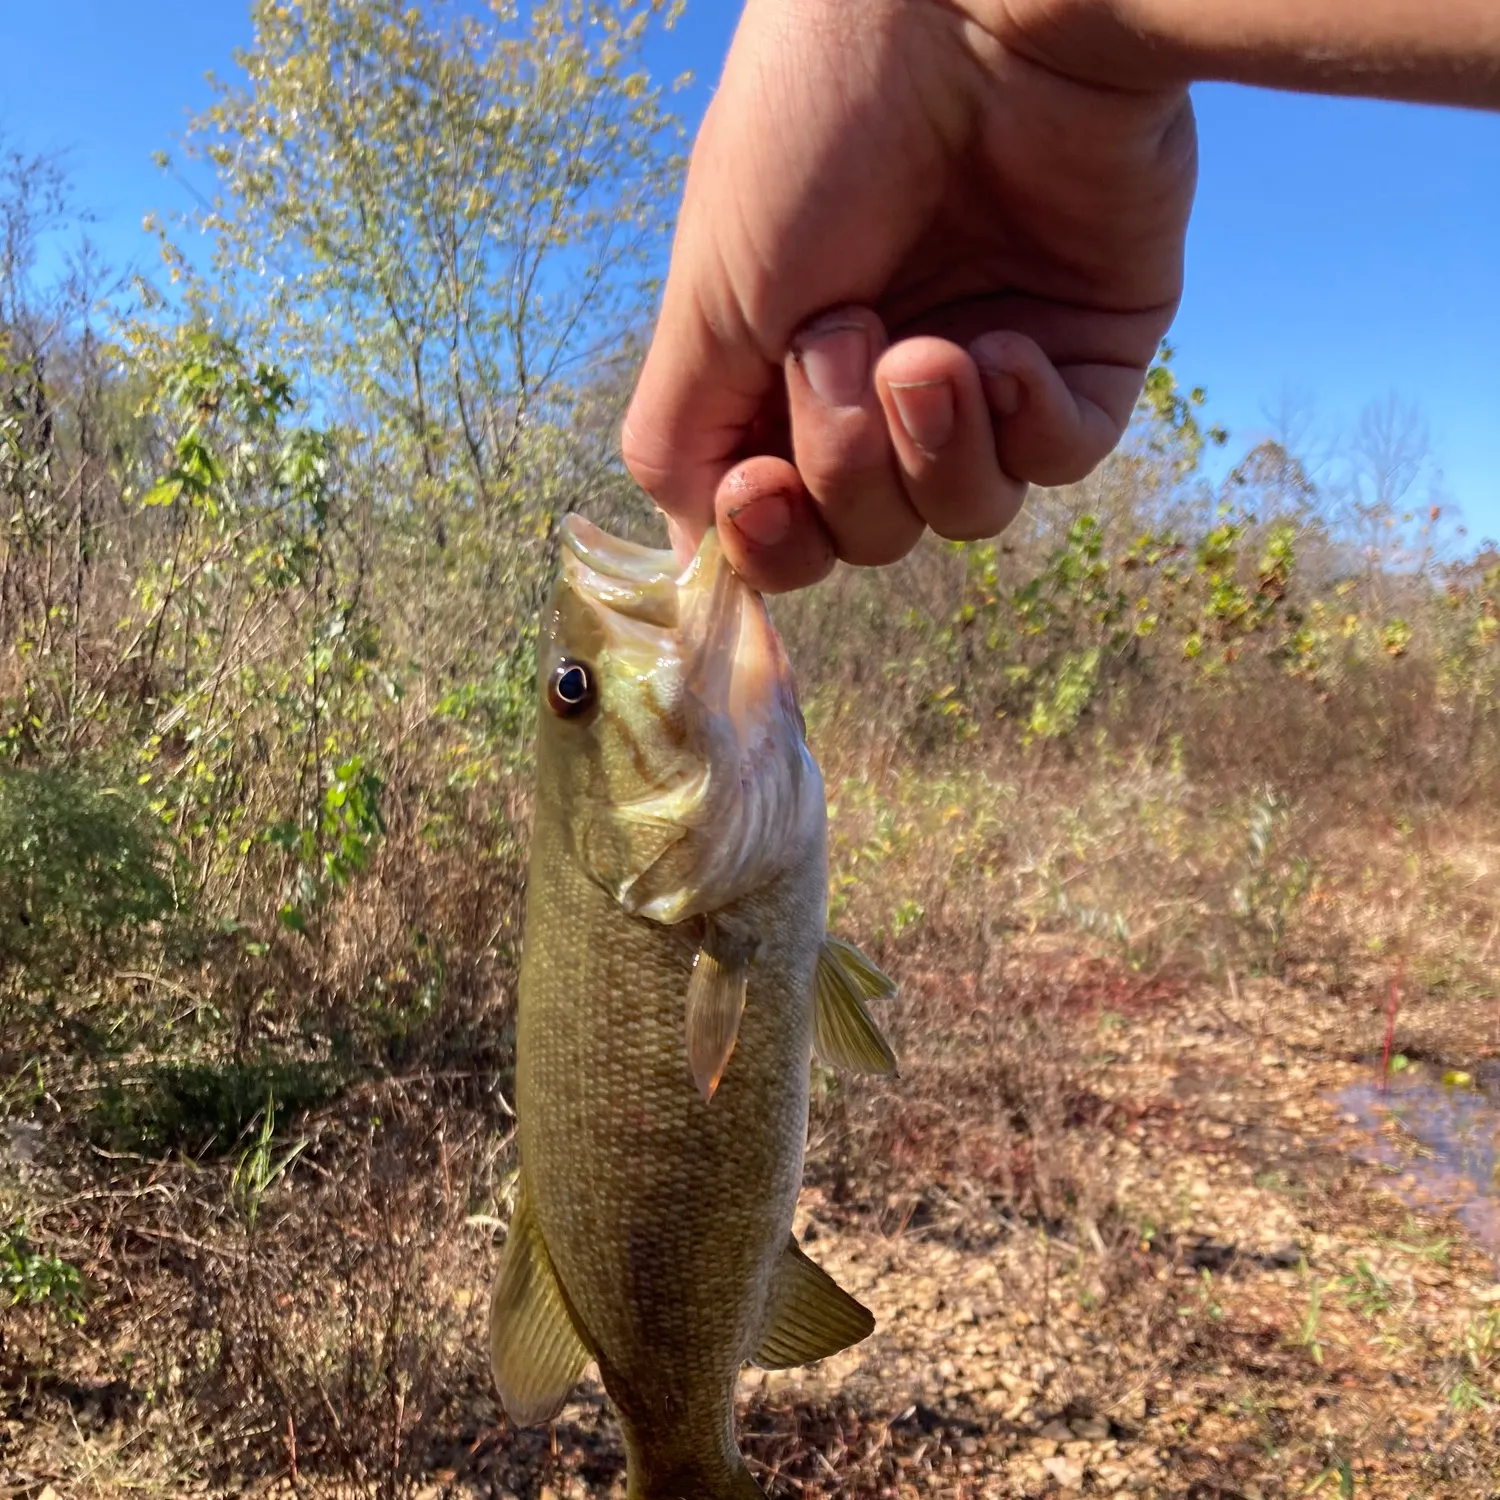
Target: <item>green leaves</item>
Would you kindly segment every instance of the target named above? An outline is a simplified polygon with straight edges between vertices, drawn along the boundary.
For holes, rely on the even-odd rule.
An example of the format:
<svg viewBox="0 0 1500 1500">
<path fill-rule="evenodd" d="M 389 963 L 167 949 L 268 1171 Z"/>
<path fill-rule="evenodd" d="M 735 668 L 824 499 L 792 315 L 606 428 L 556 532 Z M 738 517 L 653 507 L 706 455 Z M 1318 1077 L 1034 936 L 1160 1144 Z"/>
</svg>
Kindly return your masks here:
<svg viewBox="0 0 1500 1500">
<path fill-rule="evenodd" d="M 641 53 L 653 28 L 670 25 L 678 7 L 663 0 L 541 0 L 524 11 L 496 2 L 482 18 L 443 1 L 419 9 L 395 0 L 260 0 L 253 7 L 254 41 L 242 56 L 244 87 L 221 87 L 217 102 L 191 125 L 187 148 L 218 172 L 220 193 L 200 222 L 216 244 L 217 298 L 261 315 L 272 340 L 311 368 L 318 395 L 348 408 L 402 480 L 491 506 L 513 502 L 509 482 L 536 425 L 567 420 L 579 361 L 617 341 L 638 316 L 665 237 L 679 164 L 680 130 L 644 70 Z"/>
<path fill-rule="evenodd" d="M 1184 478 L 1197 468 L 1205 442 L 1221 447 L 1228 439 L 1227 431 L 1217 424 L 1204 430 L 1197 417 L 1206 400 L 1206 393 L 1201 386 L 1182 392 L 1171 364 L 1175 351 L 1165 340 L 1161 345 L 1157 361 L 1148 370 L 1137 411 L 1146 419 L 1145 445 L 1155 454 L 1171 457 L 1176 479 Z"/>
<path fill-rule="evenodd" d="M 42 994 L 119 960 L 139 948 L 147 931 L 167 923 L 176 913 L 170 858 L 139 797 L 83 770 L 0 770 L 0 969 L 21 974 L 29 988 Z"/>
<path fill-rule="evenodd" d="M 333 896 L 346 888 L 367 866 L 371 854 L 387 829 L 379 806 L 384 784 L 360 755 L 352 756 L 333 770 L 316 808 L 301 823 L 283 819 L 266 831 L 265 840 L 291 857 L 291 869 L 277 917 L 282 926 L 293 932 L 306 933 L 313 914 Z"/>
<path fill-rule="evenodd" d="M 72 1323 L 83 1322 L 84 1282 L 79 1270 L 53 1252 L 41 1250 L 28 1238 L 26 1225 L 19 1220 L 0 1230 L 0 1305 L 49 1307 L 59 1318 Z"/>
</svg>

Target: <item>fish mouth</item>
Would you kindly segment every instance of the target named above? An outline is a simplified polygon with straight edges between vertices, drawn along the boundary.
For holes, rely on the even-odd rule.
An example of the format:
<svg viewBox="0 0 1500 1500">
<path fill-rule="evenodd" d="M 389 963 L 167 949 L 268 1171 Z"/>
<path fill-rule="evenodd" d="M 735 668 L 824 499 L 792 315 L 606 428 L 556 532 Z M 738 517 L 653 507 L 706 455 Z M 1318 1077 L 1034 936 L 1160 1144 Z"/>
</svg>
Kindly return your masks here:
<svg viewBox="0 0 1500 1500">
<path fill-rule="evenodd" d="M 721 907 L 780 868 L 790 854 L 821 834 L 821 781 L 807 747 L 789 662 L 762 596 L 735 572 L 714 529 L 707 530 L 692 560 L 684 566 L 672 552 L 618 539 L 574 514 L 561 522 L 563 602 L 555 618 L 553 648 L 596 650 L 603 702 L 616 708 L 600 717 L 604 733 L 630 741 L 628 765 L 612 795 L 609 822 L 623 830 L 677 830 L 663 851 L 652 845 L 637 861 L 629 837 L 605 843 L 594 873 L 631 913 L 666 923 Z"/>
<path fill-rule="evenodd" d="M 612 654 L 643 669 L 670 658 L 681 666 L 685 685 L 712 710 L 729 710 L 734 680 L 750 662 L 746 654 L 758 655 L 771 647 L 769 618 L 759 595 L 735 573 L 713 528 L 707 530 L 692 560 L 684 567 L 671 550 L 649 547 L 610 535 L 582 517 L 570 514 L 562 520 L 564 581 L 594 610 Z"/>
<path fill-rule="evenodd" d="M 608 622 L 610 615 L 670 632 L 679 625 L 678 592 L 682 570 L 671 550 L 653 548 L 612 536 L 578 514 L 565 515 L 561 527 L 564 576 L 568 584 Z"/>
<path fill-rule="evenodd" d="M 561 523 L 564 581 L 593 611 L 611 655 L 628 668 L 647 673 L 671 662 L 700 714 L 731 723 L 744 749 L 775 731 L 779 720 L 794 725 L 799 736 L 803 727 L 790 665 L 763 598 L 733 570 L 714 527 L 707 530 L 694 556 L 685 568 L 670 549 L 653 548 L 612 536 L 581 516 L 570 514 Z"/>
</svg>

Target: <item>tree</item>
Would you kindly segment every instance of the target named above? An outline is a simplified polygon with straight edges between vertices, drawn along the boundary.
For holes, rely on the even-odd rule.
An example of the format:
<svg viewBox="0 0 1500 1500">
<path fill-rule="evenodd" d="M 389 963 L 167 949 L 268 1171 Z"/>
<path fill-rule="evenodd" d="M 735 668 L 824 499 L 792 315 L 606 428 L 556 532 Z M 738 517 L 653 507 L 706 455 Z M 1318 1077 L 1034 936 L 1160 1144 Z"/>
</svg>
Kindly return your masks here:
<svg viewBox="0 0 1500 1500">
<path fill-rule="evenodd" d="M 214 168 L 219 187 L 198 220 L 213 242 L 213 282 L 204 281 L 170 244 L 165 248 L 194 308 L 289 368 L 305 372 L 314 404 L 358 433 L 364 480 L 383 515 L 412 521 L 400 567 L 450 593 L 459 568 L 490 597 L 502 596 L 515 625 L 535 611 L 554 514 L 577 501 L 580 475 L 616 482 L 573 452 L 578 397 L 649 303 L 680 167 L 680 130 L 641 62 L 651 27 L 671 25 L 677 8 L 670 0 L 538 0 L 522 18 L 509 0 L 493 0 L 483 17 L 462 13 L 446 0 L 418 8 L 393 0 L 255 0 L 253 45 L 239 57 L 244 82 L 219 85 L 219 100 L 189 127 L 186 154 Z"/>
<path fill-rule="evenodd" d="M 72 203 L 66 172 L 57 157 L 28 154 L 0 143 L 0 643 L 0 742 L 9 758 L 24 758 L 47 740 L 73 751 L 88 730 L 81 704 L 98 643 L 89 636 L 124 591 L 118 562 L 130 547 L 122 496 L 149 448 L 148 431 L 132 410 L 139 389 L 116 366 L 115 351 L 99 331 L 114 287 L 86 239 L 65 256 L 51 253 L 88 220 Z"/>
</svg>

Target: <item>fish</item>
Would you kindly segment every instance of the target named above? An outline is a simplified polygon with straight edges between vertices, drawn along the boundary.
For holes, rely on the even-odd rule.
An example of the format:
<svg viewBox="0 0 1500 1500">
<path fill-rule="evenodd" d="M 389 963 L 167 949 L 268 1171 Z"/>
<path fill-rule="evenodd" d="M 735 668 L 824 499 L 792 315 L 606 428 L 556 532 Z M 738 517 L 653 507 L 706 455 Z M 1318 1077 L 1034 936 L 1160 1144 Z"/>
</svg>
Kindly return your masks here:
<svg viewBox="0 0 1500 1500">
<path fill-rule="evenodd" d="M 517 1426 L 553 1420 L 592 1361 L 618 1416 L 625 1449 L 627 1500 L 754 1500 L 762 1494 L 735 1441 L 734 1396 L 745 1363 L 783 1369 L 823 1359 L 868 1337 L 874 1317 L 800 1249 L 792 1230 L 805 1153 L 812 1058 L 861 1073 L 894 1074 L 897 1062 L 869 1007 L 894 995 L 895 984 L 855 946 L 827 933 L 827 806 L 785 650 L 762 597 L 736 574 L 711 528 L 685 567 L 672 553 L 615 538 L 577 515 L 561 522 L 561 573 L 539 633 L 535 791 L 516 1031 L 518 1184 L 490 1301 L 490 1361 L 501 1408 Z"/>
</svg>

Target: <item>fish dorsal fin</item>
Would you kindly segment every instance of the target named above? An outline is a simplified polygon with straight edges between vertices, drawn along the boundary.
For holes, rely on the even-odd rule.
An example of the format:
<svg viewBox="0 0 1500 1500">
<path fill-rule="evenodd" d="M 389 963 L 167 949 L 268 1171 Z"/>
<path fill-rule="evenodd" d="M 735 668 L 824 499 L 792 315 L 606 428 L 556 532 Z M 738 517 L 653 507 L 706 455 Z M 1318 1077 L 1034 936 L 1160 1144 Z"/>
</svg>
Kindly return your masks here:
<svg viewBox="0 0 1500 1500">
<path fill-rule="evenodd" d="M 897 1068 L 895 1055 L 865 1006 L 866 999 L 887 999 L 895 993 L 896 985 L 855 946 L 832 936 L 825 938 L 815 972 L 815 1049 L 819 1058 L 829 1066 L 865 1073 L 894 1074 Z"/>
<path fill-rule="evenodd" d="M 489 1332 L 492 1374 L 505 1411 L 515 1425 L 523 1426 L 548 1421 L 558 1413 L 591 1357 L 576 1329 L 530 1207 L 523 1179 L 491 1298 Z"/>
<path fill-rule="evenodd" d="M 687 992 L 686 1011 L 686 1034 L 689 1065 L 695 1083 L 706 1102 L 712 1099 L 735 1046 L 746 996 L 750 966 L 760 941 L 741 925 L 710 917 L 706 920 L 703 941 L 696 956 Z"/>
<path fill-rule="evenodd" d="M 866 1338 L 875 1327 L 873 1315 L 802 1252 L 793 1238 L 788 1243 L 775 1271 L 766 1327 L 753 1357 L 756 1364 L 766 1369 L 783 1369 L 823 1359 Z"/>
</svg>

